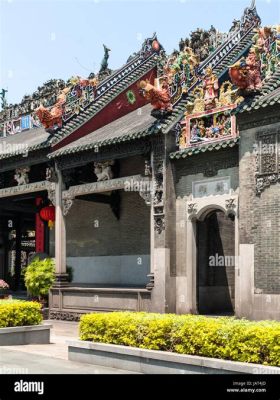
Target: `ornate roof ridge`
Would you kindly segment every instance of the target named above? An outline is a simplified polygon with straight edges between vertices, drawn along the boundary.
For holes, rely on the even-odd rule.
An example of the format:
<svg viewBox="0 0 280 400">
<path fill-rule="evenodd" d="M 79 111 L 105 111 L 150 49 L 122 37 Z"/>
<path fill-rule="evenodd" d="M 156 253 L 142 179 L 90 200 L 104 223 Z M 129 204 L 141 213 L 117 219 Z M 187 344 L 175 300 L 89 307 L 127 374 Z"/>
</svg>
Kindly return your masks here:
<svg viewBox="0 0 280 400">
<path fill-rule="evenodd" d="M 269 105 L 272 105 L 276 103 L 280 103 L 280 97 L 279 99 L 280 94 L 279 89 L 280 91 L 280 65 L 276 66 L 275 72 L 264 80 L 264 83 L 259 94 L 253 97 L 245 99 L 236 109 L 233 113 L 238 114 L 245 112 L 249 112 L 255 109 L 263 108 Z"/>
<path fill-rule="evenodd" d="M 35 110 L 44 102 L 43 106 L 51 108 L 55 106 L 63 90 L 67 88 L 67 84 L 69 89 L 64 91 L 67 96 L 69 92 L 81 90 L 75 86 L 80 85 L 79 79 L 84 86 L 80 88 L 83 90 L 86 85 L 91 85 L 93 80 L 97 77 L 95 87 L 88 90 L 86 94 L 89 100 L 86 104 L 87 107 L 95 102 L 96 98 L 94 91 L 96 90 L 97 98 L 106 94 L 117 81 L 116 77 L 124 80 L 126 77 L 125 71 L 129 73 L 129 69 L 134 69 L 143 64 L 143 61 L 148 60 L 153 55 L 157 54 L 162 51 L 164 51 L 162 46 L 157 40 L 156 32 L 152 37 L 145 40 L 142 45 L 140 50 L 129 57 L 126 63 L 118 69 L 113 71 L 108 69 L 104 60 L 105 70 L 98 73 L 96 77 L 92 72 L 86 80 L 79 77 L 71 77 L 66 82 L 61 79 L 51 79 L 45 82 L 42 86 L 38 86 L 37 90 L 31 94 L 23 96 L 23 100 L 21 103 L 12 105 L 0 111 L 0 116 L 9 113 L 9 117 L 2 117 L 2 124 L 6 124 L 9 120 L 31 116 L 32 122 L 28 120 L 28 127 L 23 127 L 22 130 L 29 129 L 40 125 L 38 119 L 35 114 Z M 66 126 L 69 119 L 75 120 L 75 113 L 68 113 L 64 125 Z M 157 41 L 157 47 L 153 49 L 152 44 Z M 75 95 L 71 97 L 71 102 L 75 101 Z M 2 99 L 2 104 L 5 100 L 5 93 Z M 13 134 L 21 130 L 19 126 L 19 130 L 11 132 Z M 73 85 L 71 82 L 75 79 Z M 70 82 L 73 86 L 69 86 Z M 103 47 L 108 50 L 106 46 Z"/>
</svg>

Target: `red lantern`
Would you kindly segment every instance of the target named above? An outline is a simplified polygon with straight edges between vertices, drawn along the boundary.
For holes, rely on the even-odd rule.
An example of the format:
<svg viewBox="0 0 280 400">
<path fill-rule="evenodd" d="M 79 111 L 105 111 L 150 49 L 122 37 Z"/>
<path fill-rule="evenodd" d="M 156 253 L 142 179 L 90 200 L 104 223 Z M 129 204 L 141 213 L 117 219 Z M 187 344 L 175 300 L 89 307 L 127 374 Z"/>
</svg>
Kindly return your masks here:
<svg viewBox="0 0 280 400">
<path fill-rule="evenodd" d="M 51 230 L 54 224 L 55 218 L 55 207 L 53 206 L 47 206 L 43 208 L 42 208 L 39 213 L 42 220 L 47 221 L 49 227 Z"/>
<path fill-rule="evenodd" d="M 155 39 L 152 43 L 152 47 L 155 51 L 159 51 L 160 47 L 159 42 L 156 40 Z"/>
</svg>

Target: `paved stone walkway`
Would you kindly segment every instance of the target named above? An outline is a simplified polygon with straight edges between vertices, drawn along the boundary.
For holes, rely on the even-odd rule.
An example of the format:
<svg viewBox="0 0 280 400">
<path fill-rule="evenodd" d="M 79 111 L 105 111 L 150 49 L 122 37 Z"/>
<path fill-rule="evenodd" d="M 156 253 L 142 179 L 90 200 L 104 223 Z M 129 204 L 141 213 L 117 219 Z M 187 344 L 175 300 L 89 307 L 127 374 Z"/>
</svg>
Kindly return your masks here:
<svg viewBox="0 0 280 400">
<path fill-rule="evenodd" d="M 10 373 L 31 374 L 127 374 L 132 372 L 117 369 L 97 366 L 90 364 L 80 363 L 68 360 L 68 345 L 65 341 L 78 338 L 78 323 L 62 321 L 44 321 L 44 323 L 49 323 L 53 325 L 51 332 L 51 343 L 42 345 L 37 344 L 14 346 L 0 346 L 0 374 Z"/>
</svg>

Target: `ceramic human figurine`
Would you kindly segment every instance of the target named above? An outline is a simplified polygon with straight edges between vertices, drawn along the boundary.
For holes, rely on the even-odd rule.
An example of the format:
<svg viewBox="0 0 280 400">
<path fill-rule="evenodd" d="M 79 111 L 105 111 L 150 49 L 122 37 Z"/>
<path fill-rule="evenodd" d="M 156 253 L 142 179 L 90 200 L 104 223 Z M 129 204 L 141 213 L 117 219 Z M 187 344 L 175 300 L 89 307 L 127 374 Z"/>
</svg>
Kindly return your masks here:
<svg viewBox="0 0 280 400">
<path fill-rule="evenodd" d="M 218 96 L 218 90 L 219 86 L 217 77 L 216 76 L 213 72 L 211 67 L 207 67 L 205 72 L 205 76 L 203 80 L 204 97 L 205 109 L 208 110 L 216 107 L 216 100 Z"/>
<path fill-rule="evenodd" d="M 229 68 L 229 74 L 233 83 L 240 88 L 249 91 L 258 91 L 262 88 L 261 71 L 261 64 L 259 56 L 257 54 L 255 46 L 251 48 L 247 57 L 246 60 L 242 59 L 240 61 Z"/>
<path fill-rule="evenodd" d="M 253 48 L 251 48 L 248 56 L 246 59 L 246 63 L 248 72 L 247 77 L 248 86 L 248 90 L 258 90 L 262 87 L 261 74 L 261 64 L 259 58 L 256 54 L 256 50 Z"/>
<path fill-rule="evenodd" d="M 220 89 L 219 100 L 219 106 L 223 106 L 233 104 L 240 104 L 244 99 L 244 98 L 238 95 L 238 89 L 233 89 L 233 86 L 231 82 L 227 81 L 225 81 L 222 85 Z"/>
</svg>

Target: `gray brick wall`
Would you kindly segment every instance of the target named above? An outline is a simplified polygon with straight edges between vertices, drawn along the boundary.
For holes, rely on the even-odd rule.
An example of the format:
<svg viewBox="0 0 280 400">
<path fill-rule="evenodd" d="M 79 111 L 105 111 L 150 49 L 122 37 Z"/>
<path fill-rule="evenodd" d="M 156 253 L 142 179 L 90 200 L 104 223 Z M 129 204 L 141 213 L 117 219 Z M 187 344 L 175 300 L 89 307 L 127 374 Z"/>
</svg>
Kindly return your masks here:
<svg viewBox="0 0 280 400">
<path fill-rule="evenodd" d="M 190 195 L 192 192 L 192 183 L 195 181 L 211 179 L 217 177 L 231 176 L 231 185 L 234 190 L 238 187 L 238 148 L 236 145 L 234 148 L 217 151 L 203 153 L 203 154 L 194 155 L 174 162 L 176 173 L 176 193 L 177 197 L 182 197 Z M 208 176 L 210 169 L 214 169 L 213 176 Z"/>
<path fill-rule="evenodd" d="M 78 257 L 112 255 L 123 255 L 150 254 L 150 209 L 137 192 L 128 192 L 120 191 L 121 197 L 121 207 L 120 220 L 116 219 L 109 205 L 100 203 L 75 200 L 74 204 L 66 218 L 67 240 L 67 257 Z M 128 176 L 138 174 L 144 174 L 144 157 L 138 157 L 128 158 L 120 161 L 120 176 Z M 54 229 L 50 236 L 50 252 L 53 257 L 54 254 Z M 99 226 L 95 227 L 96 222 Z"/>
<path fill-rule="evenodd" d="M 135 157 L 131 157 L 124 159 L 123 158 L 120 162 L 120 175 L 121 177 L 135 175 L 139 174 L 144 175 L 145 165 L 145 157 L 143 156 L 133 156 Z"/>
<path fill-rule="evenodd" d="M 121 191 L 121 213 L 120 220 L 116 219 L 111 210 L 109 205 L 105 204 L 85 202 L 80 200 L 76 201 L 66 219 L 67 239 L 67 257 L 82 256 L 121 255 L 144 254 L 150 254 L 150 210 L 138 193 Z"/>
<path fill-rule="evenodd" d="M 265 132 L 276 131 L 280 132 L 280 123 L 269 123 L 268 119 L 263 124 L 259 121 L 259 126 L 249 129 L 251 120 L 253 121 L 257 119 L 256 112 L 250 116 L 240 116 L 241 139 L 240 146 L 240 158 L 239 179 L 240 183 L 239 202 L 239 226 L 240 244 L 250 243 L 255 245 L 254 260 L 254 267 L 255 293 L 276 294 L 280 294 L 280 205 L 279 201 L 280 195 L 280 183 L 273 184 L 262 192 L 260 196 L 256 196 L 256 181 L 255 174 L 257 169 L 256 160 L 256 154 L 253 147 L 257 142 L 256 136 L 260 133 Z M 258 119 L 262 115 L 267 118 L 269 117 L 269 109 L 265 113 L 258 113 Z M 278 115 L 274 113 L 273 116 Z"/>
</svg>

